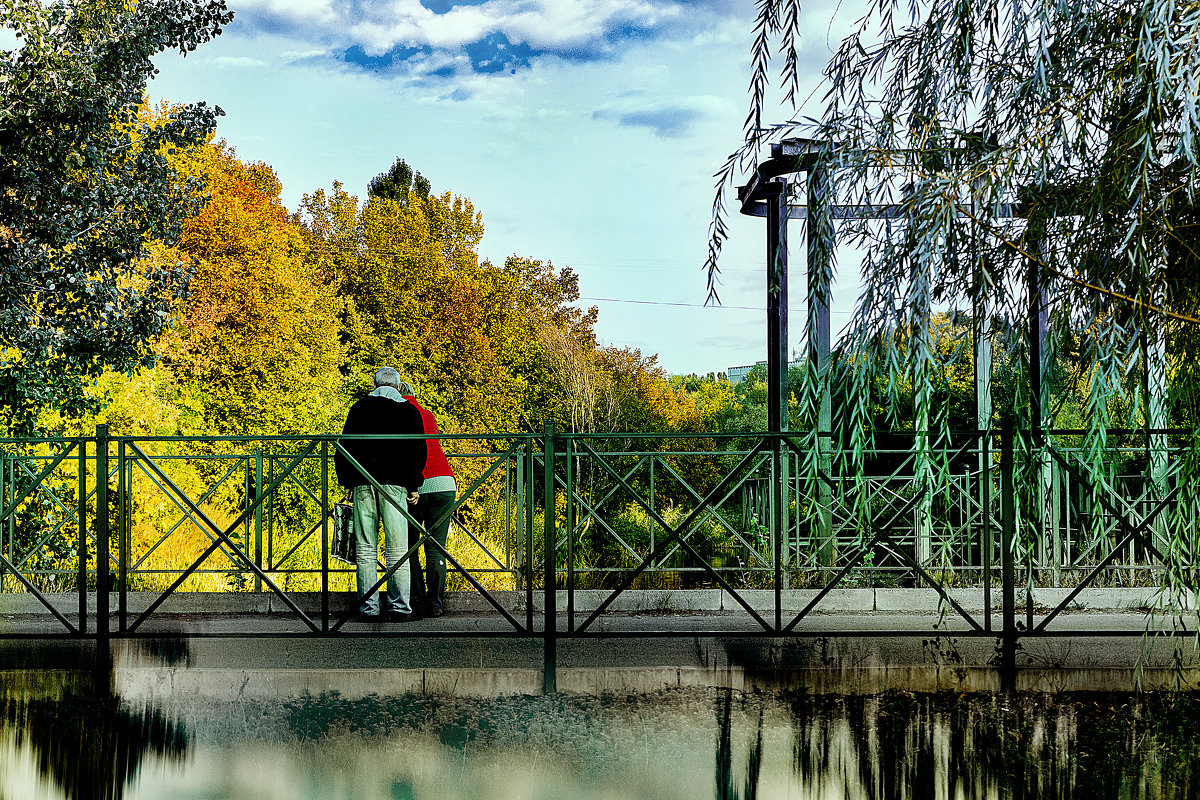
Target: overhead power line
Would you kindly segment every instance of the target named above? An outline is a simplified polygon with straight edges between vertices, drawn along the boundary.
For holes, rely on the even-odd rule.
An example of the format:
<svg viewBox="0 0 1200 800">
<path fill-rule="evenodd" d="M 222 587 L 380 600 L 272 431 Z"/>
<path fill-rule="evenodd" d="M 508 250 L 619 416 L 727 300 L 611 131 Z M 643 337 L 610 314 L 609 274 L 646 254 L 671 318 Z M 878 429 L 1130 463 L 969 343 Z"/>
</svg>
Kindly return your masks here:
<svg viewBox="0 0 1200 800">
<path fill-rule="evenodd" d="M 755 311 L 764 311 L 763 307 L 737 306 L 720 305 L 714 306 L 706 306 L 701 303 L 688 303 L 611 298 L 590 297 L 580 297 L 578 301 L 601 302 L 611 302 L 646 305 L 681 307 L 702 308 L 706 307 Z"/>
<path fill-rule="evenodd" d="M 757 306 L 708 305 L 701 303 L 690 303 L 611 298 L 589 297 L 581 297 L 575 302 L 610 302 L 645 305 L 697 308 L 708 308 L 765 312 L 765 307 Z M 788 313 L 803 313 L 804 308 L 791 308 Z M 850 312 L 831 310 L 831 314 L 847 314 Z"/>
</svg>

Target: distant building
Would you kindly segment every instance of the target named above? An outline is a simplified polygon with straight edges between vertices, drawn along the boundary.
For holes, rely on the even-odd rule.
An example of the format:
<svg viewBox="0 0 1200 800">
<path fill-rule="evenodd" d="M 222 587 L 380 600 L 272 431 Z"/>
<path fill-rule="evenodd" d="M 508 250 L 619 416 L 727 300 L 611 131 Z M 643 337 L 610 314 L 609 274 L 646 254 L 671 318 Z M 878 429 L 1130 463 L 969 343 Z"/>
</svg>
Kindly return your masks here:
<svg viewBox="0 0 1200 800">
<path fill-rule="evenodd" d="M 768 361 L 762 360 L 753 365 L 732 366 L 728 368 L 727 372 L 729 381 L 734 385 L 736 385 L 746 378 L 749 372 L 757 365 L 766 365 Z"/>
<path fill-rule="evenodd" d="M 765 360 L 760 360 L 756 364 L 750 365 L 732 366 L 727 369 L 728 378 L 731 384 L 736 385 L 746 378 L 749 372 L 757 366 L 766 366 L 768 362 Z M 803 366 L 803 360 L 796 359 L 789 362 L 788 369 Z"/>
</svg>

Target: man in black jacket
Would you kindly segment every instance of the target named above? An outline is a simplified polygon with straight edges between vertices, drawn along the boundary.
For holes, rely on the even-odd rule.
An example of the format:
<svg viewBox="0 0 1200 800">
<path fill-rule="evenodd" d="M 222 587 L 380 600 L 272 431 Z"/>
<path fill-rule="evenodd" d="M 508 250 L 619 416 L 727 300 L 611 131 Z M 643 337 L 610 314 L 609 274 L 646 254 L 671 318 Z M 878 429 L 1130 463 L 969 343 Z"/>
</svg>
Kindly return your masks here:
<svg viewBox="0 0 1200 800">
<path fill-rule="evenodd" d="M 335 469 L 339 482 L 352 491 L 357 552 L 356 584 L 359 597 L 359 615 L 366 620 L 408 621 L 414 618 L 409 599 L 411 570 L 406 566 L 395 570 L 388 579 L 384 610 L 381 614 L 379 593 L 364 594 L 377 580 L 378 526 L 383 521 L 385 565 L 390 569 L 407 551 L 407 520 L 401 511 L 407 502 L 416 504 L 426 458 L 426 444 L 423 438 L 401 439 L 343 439 L 341 445 L 362 470 L 358 469 L 340 450 L 335 453 Z M 364 435 L 423 434 L 423 424 L 420 412 L 399 393 L 400 375 L 393 367 L 382 367 L 374 376 L 374 391 L 354 404 L 349 410 L 342 436 Z"/>
</svg>

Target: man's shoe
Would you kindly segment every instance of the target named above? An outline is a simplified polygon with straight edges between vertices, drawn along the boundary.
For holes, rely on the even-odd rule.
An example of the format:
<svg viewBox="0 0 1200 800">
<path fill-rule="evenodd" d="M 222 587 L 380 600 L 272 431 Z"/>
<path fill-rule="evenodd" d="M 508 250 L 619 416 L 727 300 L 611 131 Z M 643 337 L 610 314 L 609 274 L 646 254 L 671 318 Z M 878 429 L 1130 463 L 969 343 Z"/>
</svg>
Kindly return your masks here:
<svg viewBox="0 0 1200 800">
<path fill-rule="evenodd" d="M 443 607 L 439 606 L 433 606 L 426 611 L 426 616 L 432 618 L 436 618 L 441 617 L 445 615 L 445 611 Z"/>
<path fill-rule="evenodd" d="M 355 621 L 369 623 L 379 623 L 385 621 L 384 615 L 380 614 L 369 614 L 360 612 L 354 617 Z"/>
<path fill-rule="evenodd" d="M 416 613 L 405 613 L 393 612 L 388 615 L 387 621 L 401 623 L 415 621 L 421 619 Z"/>
</svg>

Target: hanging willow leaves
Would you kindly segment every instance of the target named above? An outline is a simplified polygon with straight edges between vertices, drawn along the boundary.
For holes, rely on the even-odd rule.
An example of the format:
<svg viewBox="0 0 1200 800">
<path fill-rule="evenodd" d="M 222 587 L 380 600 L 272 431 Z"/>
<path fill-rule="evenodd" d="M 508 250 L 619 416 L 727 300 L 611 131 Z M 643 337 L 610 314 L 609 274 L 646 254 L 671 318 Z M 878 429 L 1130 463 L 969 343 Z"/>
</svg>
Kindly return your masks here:
<svg viewBox="0 0 1200 800">
<path fill-rule="evenodd" d="M 1197 188 L 1200 184 L 1200 2 L 1189 0 L 1088 1 L 1084 0 L 935 0 L 920 4 L 875 0 L 824 70 L 824 107 L 817 120 L 768 126 L 762 122 L 771 61 L 783 60 L 783 90 L 795 113 L 798 27 L 790 23 L 790 0 L 760 0 L 753 42 L 750 102 L 744 141 L 718 171 L 708 261 L 709 297 L 716 300 L 717 261 L 727 234 L 724 195 L 738 177 L 751 169 L 765 143 L 798 136 L 818 140 L 836 205 L 892 204 L 898 212 L 891 221 L 847 220 L 817 235 L 820 248 L 847 244 L 864 251 L 860 300 L 838 342 L 843 368 L 834 371 L 841 431 L 870 429 L 869 403 L 853 399 L 876 381 L 911 382 L 916 419 L 935 431 L 944 415 L 933 392 L 935 354 L 927 320 L 934 311 L 963 313 L 976 321 L 977 334 L 1010 344 L 1009 359 L 1031 366 L 1027 337 L 1007 334 L 1028 329 L 1031 316 L 1043 315 L 1047 332 L 1043 362 L 1052 360 L 1058 342 L 1080 340 L 1087 393 L 1082 470 L 1092 477 L 1094 499 L 1111 491 L 1112 444 L 1135 441 L 1115 434 L 1115 428 L 1141 428 L 1148 471 L 1159 497 L 1177 486 L 1183 498 L 1157 531 L 1165 558 L 1180 559 L 1197 550 L 1193 503 L 1200 472 L 1194 456 L 1165 465 L 1165 438 L 1148 432 L 1169 423 L 1197 426 L 1195 346 L 1200 343 L 1200 259 L 1197 255 Z M 1018 385 L 1014 407 L 996 409 L 1027 431 L 1055 424 L 1046 386 Z M 1044 459 L 1037 436 L 1025 436 L 1024 479 L 1029 504 Z M 1194 569 L 1172 562 L 1166 584 L 1175 599 L 1196 582 Z M 870 436 L 853 434 L 843 468 L 860 467 Z M 822 376 L 810 369 L 811 397 L 820 393 Z M 914 452 L 930 447 L 930 439 L 919 437 Z"/>
</svg>

